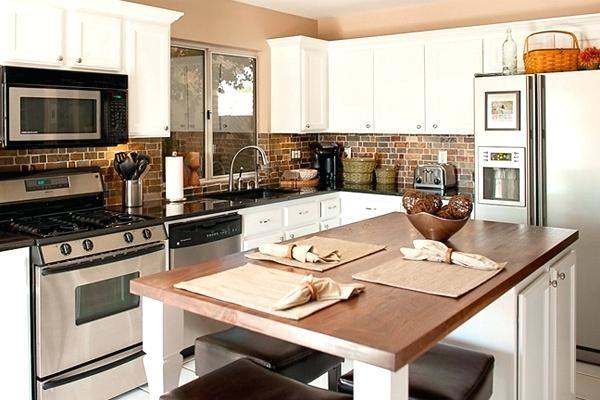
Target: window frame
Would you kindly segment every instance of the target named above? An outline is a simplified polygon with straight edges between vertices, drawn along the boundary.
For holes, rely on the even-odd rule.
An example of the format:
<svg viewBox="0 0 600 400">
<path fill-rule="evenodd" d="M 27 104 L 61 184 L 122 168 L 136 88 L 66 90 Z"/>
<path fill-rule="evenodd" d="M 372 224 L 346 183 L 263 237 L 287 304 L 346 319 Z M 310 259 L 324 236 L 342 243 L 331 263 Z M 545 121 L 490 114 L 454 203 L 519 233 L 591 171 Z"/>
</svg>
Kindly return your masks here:
<svg viewBox="0 0 600 400">
<path fill-rule="evenodd" d="M 204 114 L 204 155 L 203 153 L 205 169 L 204 176 L 200 178 L 206 183 L 212 183 L 228 181 L 229 176 L 227 174 L 214 176 L 213 171 L 214 148 L 213 135 L 213 126 L 212 122 L 213 108 L 212 95 L 213 91 L 212 72 L 213 62 L 212 58 L 213 54 L 237 57 L 245 57 L 254 59 L 254 91 L 253 95 L 254 101 L 253 107 L 255 133 L 254 134 L 255 144 L 258 144 L 258 100 L 259 96 L 258 89 L 258 52 L 246 50 L 216 46 L 208 44 L 185 40 L 173 39 L 170 46 L 181 47 L 204 51 L 204 103 L 205 107 Z M 252 170 L 243 172 L 242 177 L 247 178 L 254 177 L 255 172 Z M 211 115 L 210 120 L 208 117 L 209 111 Z"/>
</svg>

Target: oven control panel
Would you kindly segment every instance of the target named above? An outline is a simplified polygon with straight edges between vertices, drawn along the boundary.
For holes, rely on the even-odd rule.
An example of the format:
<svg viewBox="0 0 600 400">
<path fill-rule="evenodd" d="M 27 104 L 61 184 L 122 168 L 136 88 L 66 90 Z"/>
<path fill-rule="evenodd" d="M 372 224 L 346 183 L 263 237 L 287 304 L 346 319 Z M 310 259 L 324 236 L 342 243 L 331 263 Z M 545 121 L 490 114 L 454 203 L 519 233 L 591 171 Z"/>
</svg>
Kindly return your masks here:
<svg viewBox="0 0 600 400">
<path fill-rule="evenodd" d="M 33 256 L 34 265 L 41 265 L 72 260 L 83 257 L 95 256 L 104 253 L 126 249 L 132 247 L 164 241 L 167 239 L 166 233 L 163 224 L 160 225 L 133 229 L 92 237 L 66 241 L 52 244 L 40 245 L 38 254 Z"/>
</svg>

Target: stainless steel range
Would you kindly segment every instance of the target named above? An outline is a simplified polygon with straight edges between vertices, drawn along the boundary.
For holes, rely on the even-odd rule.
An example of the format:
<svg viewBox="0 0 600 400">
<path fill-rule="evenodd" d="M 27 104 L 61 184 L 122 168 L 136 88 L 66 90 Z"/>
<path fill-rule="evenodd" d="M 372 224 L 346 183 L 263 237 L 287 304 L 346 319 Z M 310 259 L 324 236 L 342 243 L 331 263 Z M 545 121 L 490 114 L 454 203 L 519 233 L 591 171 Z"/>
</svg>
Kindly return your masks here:
<svg viewBox="0 0 600 400">
<path fill-rule="evenodd" d="M 44 400 L 79 398 L 89 400 L 106 400 L 145 383 L 141 349 L 142 333 L 140 299 L 129 293 L 129 283 L 132 279 L 164 270 L 166 262 L 165 231 L 161 222 L 149 218 L 111 211 L 104 208 L 104 188 L 99 169 L 87 168 L 33 173 L 0 178 L 0 230 L 16 232 L 34 237 L 37 244 L 32 248 L 32 282 L 36 396 Z"/>
</svg>

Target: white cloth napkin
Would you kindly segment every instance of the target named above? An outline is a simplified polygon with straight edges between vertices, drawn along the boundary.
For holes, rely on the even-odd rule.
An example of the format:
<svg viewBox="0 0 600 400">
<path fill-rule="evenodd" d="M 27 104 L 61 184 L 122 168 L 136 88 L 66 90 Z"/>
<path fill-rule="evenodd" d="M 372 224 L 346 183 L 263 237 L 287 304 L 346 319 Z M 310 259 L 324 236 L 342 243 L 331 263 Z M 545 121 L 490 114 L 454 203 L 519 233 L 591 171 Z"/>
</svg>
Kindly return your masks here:
<svg viewBox="0 0 600 400">
<path fill-rule="evenodd" d="M 341 300 L 345 300 L 364 291 L 365 285 L 355 283 L 349 284 L 341 284 L 336 282 L 329 278 L 314 278 L 311 274 L 303 280 L 301 284 L 276 303 L 272 310 L 279 311 L 285 310 L 314 301 Z"/>
<path fill-rule="evenodd" d="M 504 268 L 507 263 L 498 263 L 486 257 L 480 255 L 454 251 L 441 242 L 430 240 L 413 240 L 414 248 L 401 248 L 404 258 L 410 260 L 423 261 L 444 262 L 478 270 L 491 271 L 498 270 Z"/>
<path fill-rule="evenodd" d="M 265 244 L 258 247 L 259 252 L 265 255 L 277 257 L 293 259 L 305 263 L 326 262 L 324 263 L 338 262 L 342 259 L 339 250 L 334 250 L 326 254 L 318 254 L 315 250 L 313 245 L 278 244 Z"/>
</svg>

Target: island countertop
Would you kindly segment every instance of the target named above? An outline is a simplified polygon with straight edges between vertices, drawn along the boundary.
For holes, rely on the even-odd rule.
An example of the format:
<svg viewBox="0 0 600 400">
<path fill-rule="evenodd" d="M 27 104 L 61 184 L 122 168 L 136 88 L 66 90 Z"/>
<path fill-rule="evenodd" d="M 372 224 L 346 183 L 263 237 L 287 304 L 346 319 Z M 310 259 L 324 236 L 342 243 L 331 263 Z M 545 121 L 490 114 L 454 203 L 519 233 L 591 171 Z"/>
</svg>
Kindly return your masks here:
<svg viewBox="0 0 600 400">
<path fill-rule="evenodd" d="M 364 293 L 345 302 L 341 302 L 299 321 L 284 319 L 174 288 L 174 284 L 240 266 L 250 261 L 240 253 L 192 266 L 164 272 L 132 281 L 131 292 L 201 315 L 342 357 L 359 361 L 393 371 L 397 371 L 423 354 L 452 331 L 562 252 L 578 239 L 578 232 L 573 230 L 479 221 L 469 221 L 447 244 L 455 250 L 481 254 L 499 262 L 507 261 L 505 270 L 472 291 L 456 299 L 432 295 L 365 282 L 366 288 Z M 318 233 L 322 236 L 385 245 L 386 250 L 316 275 L 330 277 L 341 282 L 352 282 L 352 274 L 369 269 L 400 256 L 399 247 L 412 247 L 412 240 L 421 238 L 403 213 L 393 213 L 379 217 Z M 291 270 L 289 268 L 252 260 L 253 263 Z M 307 274 L 305 270 L 294 271 Z"/>
</svg>

